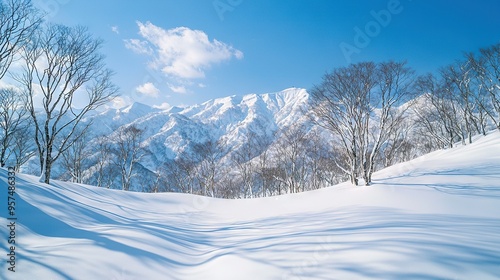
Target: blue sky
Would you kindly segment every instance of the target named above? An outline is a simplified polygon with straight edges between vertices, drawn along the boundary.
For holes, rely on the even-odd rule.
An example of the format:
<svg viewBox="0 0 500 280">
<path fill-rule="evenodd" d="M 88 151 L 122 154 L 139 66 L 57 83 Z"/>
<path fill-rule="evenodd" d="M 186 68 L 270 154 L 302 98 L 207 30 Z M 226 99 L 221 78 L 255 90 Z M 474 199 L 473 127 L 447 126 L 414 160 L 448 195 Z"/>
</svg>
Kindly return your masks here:
<svg viewBox="0 0 500 280">
<path fill-rule="evenodd" d="M 458 1 L 390 0 L 355 0 L 351 1 L 329 0 L 152 0 L 137 1 L 99 0 L 34 0 L 35 4 L 49 13 L 50 21 L 70 25 L 85 25 L 95 36 L 104 39 L 103 52 L 109 67 L 116 72 L 114 82 L 120 87 L 121 99 L 117 100 L 116 107 L 136 101 L 157 106 L 167 103 L 173 105 L 191 105 L 214 98 L 237 94 L 274 92 L 291 87 L 309 88 L 319 83 L 326 72 L 353 62 L 368 61 L 405 60 L 421 74 L 434 71 L 460 58 L 464 51 L 474 51 L 500 42 L 500 0 Z"/>
</svg>

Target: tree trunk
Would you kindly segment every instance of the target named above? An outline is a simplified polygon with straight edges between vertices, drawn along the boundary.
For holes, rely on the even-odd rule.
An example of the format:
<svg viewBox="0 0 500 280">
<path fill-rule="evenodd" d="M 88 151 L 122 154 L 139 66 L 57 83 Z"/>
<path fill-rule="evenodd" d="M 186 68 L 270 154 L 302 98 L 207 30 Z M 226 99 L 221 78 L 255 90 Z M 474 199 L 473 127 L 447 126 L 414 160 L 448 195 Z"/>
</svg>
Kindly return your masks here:
<svg viewBox="0 0 500 280">
<path fill-rule="evenodd" d="M 49 184 L 50 182 L 51 175 L 51 171 L 52 163 L 50 159 L 47 159 L 47 162 L 45 168 L 45 174 L 44 183 Z"/>
<path fill-rule="evenodd" d="M 2 149 L 0 157 L 0 167 L 5 167 L 6 163 L 5 162 L 5 149 Z"/>
<path fill-rule="evenodd" d="M 47 184 L 50 184 L 51 173 L 52 161 L 48 152 L 43 158 L 42 161 L 42 168 L 41 175 L 39 181 L 39 182 Z"/>
</svg>

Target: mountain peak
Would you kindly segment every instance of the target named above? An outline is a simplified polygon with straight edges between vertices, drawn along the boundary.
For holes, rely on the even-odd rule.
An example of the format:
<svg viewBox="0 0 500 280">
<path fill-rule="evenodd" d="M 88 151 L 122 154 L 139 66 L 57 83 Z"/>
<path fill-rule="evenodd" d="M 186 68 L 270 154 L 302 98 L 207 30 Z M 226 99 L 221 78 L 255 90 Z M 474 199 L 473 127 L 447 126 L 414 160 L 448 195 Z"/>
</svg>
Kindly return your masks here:
<svg viewBox="0 0 500 280">
<path fill-rule="evenodd" d="M 145 104 L 138 102 L 134 102 L 133 104 L 126 106 L 118 110 L 121 112 L 124 113 L 152 112 L 157 111 L 156 109 Z"/>
</svg>

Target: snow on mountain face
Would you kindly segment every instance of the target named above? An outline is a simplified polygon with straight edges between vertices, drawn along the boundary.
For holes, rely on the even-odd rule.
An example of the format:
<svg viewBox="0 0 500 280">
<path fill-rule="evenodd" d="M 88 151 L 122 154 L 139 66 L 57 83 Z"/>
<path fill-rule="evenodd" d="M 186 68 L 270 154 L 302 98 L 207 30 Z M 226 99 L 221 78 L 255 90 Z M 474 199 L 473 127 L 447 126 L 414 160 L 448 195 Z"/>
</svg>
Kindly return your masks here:
<svg viewBox="0 0 500 280">
<path fill-rule="evenodd" d="M 109 109 L 94 116 L 92 118 L 93 123 L 92 132 L 95 136 L 103 135 L 107 135 L 121 126 L 132 122 L 138 119 L 146 116 L 152 114 L 159 112 L 160 110 L 141 103 L 137 102 L 131 105 L 117 110 L 115 109 Z"/>
<path fill-rule="evenodd" d="M 198 105 L 191 106 L 184 109 L 173 108 L 161 111 L 142 104 L 136 103 L 131 106 L 115 111 L 107 111 L 95 117 L 94 121 L 98 130 L 102 127 L 114 130 L 121 126 L 130 125 L 135 125 L 139 128 L 144 130 L 143 146 L 147 148 L 154 159 L 155 164 L 142 163 L 146 166 L 150 166 L 173 159 L 182 152 L 188 150 L 192 145 L 212 141 L 225 140 L 232 149 L 246 142 L 249 132 L 268 139 L 273 139 L 275 132 L 282 128 L 301 123 L 305 121 L 303 112 L 301 108 L 307 104 L 309 94 L 303 89 L 292 88 L 277 93 L 261 94 L 253 94 L 242 96 L 233 96 L 211 100 Z M 110 133 L 106 130 L 103 134 Z"/>
</svg>

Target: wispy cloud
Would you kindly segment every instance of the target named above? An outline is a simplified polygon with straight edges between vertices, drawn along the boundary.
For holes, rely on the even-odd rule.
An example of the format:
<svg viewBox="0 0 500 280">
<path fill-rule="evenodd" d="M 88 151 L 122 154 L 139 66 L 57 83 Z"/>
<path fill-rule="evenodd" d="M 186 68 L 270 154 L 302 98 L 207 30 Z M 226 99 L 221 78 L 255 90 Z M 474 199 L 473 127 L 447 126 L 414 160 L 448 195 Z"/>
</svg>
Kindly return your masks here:
<svg viewBox="0 0 500 280">
<path fill-rule="evenodd" d="M 195 30 L 185 27 L 179 27 L 171 29 L 164 29 L 155 25 L 150 22 L 143 23 L 137 22 L 141 39 L 129 39 L 125 40 L 125 46 L 138 54 L 145 54 L 151 57 L 150 66 L 153 69 L 159 70 L 167 77 L 173 79 L 190 80 L 205 77 L 205 72 L 215 64 L 235 58 L 242 59 L 244 55 L 241 51 L 223 42 L 214 39 L 210 40 L 207 34 L 200 30 Z M 182 92 L 182 86 L 177 86 L 177 92 Z"/>
<path fill-rule="evenodd" d="M 112 26 L 111 29 L 111 31 L 117 34 L 120 34 L 119 29 L 119 27 L 117 26 Z"/>
<path fill-rule="evenodd" d="M 187 90 L 185 86 L 181 85 L 172 85 L 170 84 L 169 86 L 170 90 L 171 90 L 176 93 L 180 93 L 182 94 L 187 93 Z"/>
<path fill-rule="evenodd" d="M 125 47 L 139 54 L 143 54 L 152 55 L 153 53 L 153 51 L 148 43 L 149 42 L 138 40 L 140 39 L 127 39 L 129 40 L 125 40 Z"/>
</svg>

